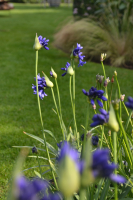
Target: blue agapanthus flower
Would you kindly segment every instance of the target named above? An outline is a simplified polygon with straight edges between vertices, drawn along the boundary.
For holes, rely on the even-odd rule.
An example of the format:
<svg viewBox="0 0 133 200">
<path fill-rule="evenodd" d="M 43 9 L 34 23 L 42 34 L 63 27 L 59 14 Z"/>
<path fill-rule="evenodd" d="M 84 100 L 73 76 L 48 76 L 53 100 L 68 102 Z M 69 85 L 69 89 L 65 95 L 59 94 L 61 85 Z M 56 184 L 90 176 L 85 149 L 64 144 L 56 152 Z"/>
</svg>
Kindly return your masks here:
<svg viewBox="0 0 133 200">
<path fill-rule="evenodd" d="M 46 38 L 44 38 L 40 35 L 38 38 L 39 41 L 42 46 L 47 50 L 49 50 L 49 48 L 47 47 L 49 40 L 48 38 L 46 41 Z"/>
<path fill-rule="evenodd" d="M 63 141 L 59 141 L 61 142 L 57 143 L 58 148 L 61 149 L 62 145 L 66 142 L 68 141 L 65 140 Z"/>
<path fill-rule="evenodd" d="M 70 65 L 69 61 L 68 63 L 67 61 L 66 68 L 62 68 L 60 69 L 65 71 L 66 72 L 61 75 L 64 76 L 67 74 L 67 70 Z"/>
<path fill-rule="evenodd" d="M 80 155 L 78 151 L 70 146 L 70 145 L 66 140 L 65 142 L 64 140 L 63 145 L 61 145 L 61 149 L 59 154 L 57 158 L 57 160 L 59 163 L 67 156 L 71 158 L 75 163 L 76 166 L 80 173 L 82 173 L 84 166 L 84 162 L 79 159 Z"/>
<path fill-rule="evenodd" d="M 100 114 L 95 114 L 92 119 L 94 122 L 89 126 L 94 127 L 98 125 L 103 125 L 103 124 L 108 122 L 109 118 L 109 112 L 107 112 L 103 109 L 100 109 L 98 110 L 102 113 Z"/>
<path fill-rule="evenodd" d="M 125 103 L 126 107 L 127 107 L 133 110 L 133 98 L 129 96 L 128 98 L 128 102 Z"/>
<path fill-rule="evenodd" d="M 79 51 L 83 48 L 80 44 L 77 43 L 77 47 L 73 50 L 73 55 L 74 57 L 78 57 L 79 59 L 79 63 L 78 68 L 79 66 L 83 66 L 83 65 L 87 63 L 85 62 L 83 62 L 83 60 L 85 56 L 84 55 L 80 55 L 83 53 Z"/>
<path fill-rule="evenodd" d="M 48 186 L 48 183 L 45 181 L 41 179 L 34 179 L 31 181 L 27 180 L 24 176 L 21 176 L 16 179 L 16 188 L 17 190 L 16 195 L 16 199 L 21 200 L 32 200 L 34 199 L 39 200 L 39 198 L 37 196 L 38 193 L 43 191 L 43 193 L 45 193 Z"/>
<path fill-rule="evenodd" d="M 96 98 L 97 100 L 97 102 L 100 107 L 103 107 L 103 103 L 98 99 L 100 99 L 104 101 L 107 101 L 107 98 L 103 96 L 104 92 L 103 90 L 97 90 L 97 88 L 91 87 L 91 88 L 88 93 L 86 90 L 82 89 L 82 91 L 85 95 L 89 97 L 90 100 L 92 105 L 96 104 L 94 103 L 96 102 L 94 102 Z"/>
<path fill-rule="evenodd" d="M 15 194 L 15 199 L 20 200 L 61 200 L 61 195 L 60 197 L 59 193 L 50 193 L 49 189 L 49 185 L 47 181 L 43 180 L 38 178 L 39 179 L 34 179 L 30 181 L 23 176 L 19 176 L 21 177 L 17 177 L 16 182 L 16 186 L 17 192 L 13 193 Z"/>
<path fill-rule="evenodd" d="M 113 174 L 113 171 L 118 167 L 115 163 L 111 163 L 109 162 L 110 160 L 109 153 L 110 155 L 109 149 L 98 149 L 93 153 L 92 158 L 92 169 L 94 177 L 97 178 L 103 177 L 104 178 L 108 178 L 115 182 L 120 183 L 125 183 L 126 181 L 126 179 L 122 176 Z"/>
<path fill-rule="evenodd" d="M 37 75 L 38 87 L 38 92 L 39 96 L 43 101 L 44 96 L 48 96 L 47 95 L 44 91 L 45 88 L 47 87 L 46 82 L 44 77 L 42 77 L 41 79 L 40 74 Z M 34 94 L 37 94 L 36 85 L 32 84 L 32 87 Z M 35 79 L 36 81 L 36 78 Z"/>
</svg>

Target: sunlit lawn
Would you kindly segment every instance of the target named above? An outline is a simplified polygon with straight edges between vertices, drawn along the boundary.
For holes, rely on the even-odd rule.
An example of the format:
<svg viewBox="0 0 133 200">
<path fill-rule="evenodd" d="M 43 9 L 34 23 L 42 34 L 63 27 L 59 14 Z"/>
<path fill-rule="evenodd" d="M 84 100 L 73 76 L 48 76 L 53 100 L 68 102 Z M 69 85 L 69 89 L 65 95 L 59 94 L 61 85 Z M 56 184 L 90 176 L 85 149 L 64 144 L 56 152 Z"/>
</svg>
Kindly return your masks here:
<svg viewBox="0 0 133 200">
<path fill-rule="evenodd" d="M 50 39 L 49 45 L 50 49 L 49 51 L 42 49 L 39 53 L 39 72 L 44 71 L 48 76 L 51 66 L 52 66 L 58 74 L 58 82 L 60 86 L 60 90 L 62 106 L 63 117 L 67 127 L 69 127 L 72 123 L 72 116 L 71 107 L 69 99 L 69 76 L 61 77 L 62 72 L 60 68 L 65 66 L 66 62 L 70 60 L 66 54 L 54 48 L 52 44 L 53 40 L 53 36 L 59 24 L 66 23 L 72 15 L 72 8 L 67 6 L 58 8 L 43 8 L 43 6 L 30 4 L 15 4 L 15 9 L 10 11 L 0 11 L 0 80 L 1 84 L 0 99 L 0 111 L 1 115 L 0 122 L 0 191 L 1 199 L 3 200 L 8 187 L 8 182 L 11 177 L 14 164 L 20 150 L 11 147 L 15 145 L 27 145 L 31 146 L 38 145 L 36 141 L 23 134 L 23 131 L 37 135 L 41 137 L 41 130 L 36 97 L 33 93 L 31 87 L 34 82 L 35 70 L 34 68 L 35 64 L 35 52 L 33 49 L 33 45 L 36 32 L 37 33 Z M 77 122 L 80 134 L 84 133 L 80 125 L 85 123 L 84 117 L 86 108 L 86 99 L 82 92 L 83 88 L 87 90 L 92 86 L 95 86 L 95 75 L 102 72 L 102 67 L 98 64 L 88 62 L 84 67 L 76 68 L 76 110 Z M 56 115 L 52 110 L 54 106 L 52 99 L 51 91 L 47 90 L 48 97 L 41 101 L 45 129 L 48 129 L 52 131 L 58 139 L 61 139 L 61 133 Z M 117 69 L 118 77 L 120 81 L 122 94 L 133 96 L 132 71 L 124 69 Z M 31 167 L 37 165 L 37 161 L 31 158 L 27 158 L 24 168 Z M 113 71 L 116 69 L 106 66 L 107 76 L 112 77 Z M 29 170 L 31 171 L 24 173 L 29 176 L 34 176 L 34 170 Z M 56 145 L 52 139 L 48 136 L 48 141 L 56 147 Z M 90 120 L 91 120 L 93 114 L 91 111 Z M 43 160 L 40 164 L 45 164 Z M 47 170 L 43 167 L 43 171 Z"/>
</svg>

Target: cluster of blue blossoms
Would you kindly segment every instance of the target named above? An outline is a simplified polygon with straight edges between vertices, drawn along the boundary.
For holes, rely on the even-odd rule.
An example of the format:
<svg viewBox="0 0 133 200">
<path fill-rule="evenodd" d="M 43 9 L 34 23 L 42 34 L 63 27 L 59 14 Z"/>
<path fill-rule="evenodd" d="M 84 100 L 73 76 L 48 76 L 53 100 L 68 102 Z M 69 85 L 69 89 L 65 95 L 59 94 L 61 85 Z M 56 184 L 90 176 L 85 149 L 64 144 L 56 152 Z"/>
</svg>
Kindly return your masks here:
<svg viewBox="0 0 133 200">
<path fill-rule="evenodd" d="M 85 56 L 81 54 L 83 53 L 79 51 L 83 48 L 80 44 L 77 43 L 77 47 L 73 50 L 73 55 L 74 57 L 78 57 L 79 58 L 79 62 L 78 67 L 83 66 L 85 64 L 87 63 L 85 62 L 83 62 L 83 60 Z M 67 61 L 66 66 L 67 67 L 63 68 L 60 69 L 65 71 L 66 72 L 61 75 L 64 76 L 68 73 L 67 72 L 68 68 L 70 65 L 69 61 L 68 63 Z"/>
<path fill-rule="evenodd" d="M 38 87 L 38 92 L 39 96 L 43 101 L 44 96 L 48 96 L 47 95 L 44 91 L 45 88 L 47 87 L 46 82 L 44 77 L 42 77 L 41 79 L 40 74 L 37 75 Z M 34 90 L 34 94 L 37 94 L 36 86 L 33 84 L 32 85 L 32 89 Z M 37 79 L 35 78 L 34 78 L 35 80 Z"/>
<path fill-rule="evenodd" d="M 129 96 L 128 98 L 128 102 L 125 103 L 126 107 L 127 107 L 133 110 L 133 98 Z"/>
<path fill-rule="evenodd" d="M 94 122 L 89 126 L 94 127 L 98 125 L 103 125 L 104 123 L 108 123 L 109 117 L 109 112 L 107 112 L 103 109 L 99 109 L 99 110 L 101 114 L 95 114 L 92 119 Z"/>
<path fill-rule="evenodd" d="M 97 90 L 97 88 L 91 87 L 91 88 L 88 93 L 86 90 L 82 89 L 82 91 L 85 95 L 89 97 L 90 100 L 92 105 L 96 104 L 94 103 L 96 102 L 94 102 L 96 98 L 97 100 L 97 102 L 100 107 L 103 107 L 103 103 L 98 99 L 100 99 L 104 101 L 107 101 L 107 98 L 103 96 L 104 92 L 103 90 Z"/>
<path fill-rule="evenodd" d="M 78 57 L 79 59 L 79 63 L 78 68 L 79 66 L 83 66 L 83 65 L 87 63 L 85 62 L 83 62 L 83 60 L 85 56 L 81 54 L 83 53 L 79 51 L 84 48 L 79 44 L 77 42 L 77 46 L 73 51 L 73 55 L 74 57 Z"/>
<path fill-rule="evenodd" d="M 17 192 L 15 194 L 15 198 L 18 200 L 59 200 L 61 199 L 61 195 L 58 193 L 51 193 L 49 189 L 49 185 L 47 181 L 37 178 L 39 179 L 35 179 L 29 180 L 24 177 L 25 176 L 21 176 L 17 178 L 16 182 L 16 186 Z"/>
</svg>

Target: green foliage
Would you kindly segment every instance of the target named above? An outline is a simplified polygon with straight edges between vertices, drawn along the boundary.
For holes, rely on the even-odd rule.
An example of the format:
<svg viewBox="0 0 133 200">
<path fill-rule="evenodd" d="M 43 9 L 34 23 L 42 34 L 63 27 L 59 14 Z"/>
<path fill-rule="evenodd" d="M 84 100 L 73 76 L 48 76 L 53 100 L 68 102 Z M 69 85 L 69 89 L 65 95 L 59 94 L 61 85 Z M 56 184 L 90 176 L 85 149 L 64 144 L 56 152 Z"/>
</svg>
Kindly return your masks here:
<svg viewBox="0 0 133 200">
<path fill-rule="evenodd" d="M 108 22 L 110 23 L 106 24 L 102 24 L 91 19 L 85 20 L 86 19 L 74 22 L 72 21 L 66 25 L 62 27 L 60 31 L 56 33 L 55 38 L 55 46 L 61 49 L 65 52 L 70 53 L 70 47 L 76 44 L 77 41 L 82 44 L 83 47 L 84 45 L 83 53 L 87 56 L 85 57 L 96 61 L 100 60 L 99 59 L 99 56 L 101 52 L 106 52 L 107 54 L 107 60 L 111 65 L 116 66 L 123 67 L 121 66 L 127 67 L 131 67 L 132 69 L 133 57 L 133 33 L 131 21 L 127 22 L 126 27 L 130 27 L 128 32 L 124 31 L 125 28 L 123 26 L 123 30 L 120 34 L 118 27 L 118 23 L 114 20 Z"/>
</svg>

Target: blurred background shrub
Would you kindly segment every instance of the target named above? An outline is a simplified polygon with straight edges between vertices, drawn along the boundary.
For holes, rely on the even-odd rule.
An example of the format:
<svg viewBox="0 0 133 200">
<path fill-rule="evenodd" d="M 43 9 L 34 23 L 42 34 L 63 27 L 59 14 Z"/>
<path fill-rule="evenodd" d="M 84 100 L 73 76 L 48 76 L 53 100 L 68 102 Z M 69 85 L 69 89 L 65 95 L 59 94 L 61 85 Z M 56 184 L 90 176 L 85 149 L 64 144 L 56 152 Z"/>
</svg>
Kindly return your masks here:
<svg viewBox="0 0 133 200">
<path fill-rule="evenodd" d="M 62 27 L 60 31 L 55 34 L 55 43 L 54 41 L 55 46 L 61 49 L 65 52 L 70 53 L 71 46 L 76 45 L 77 40 L 84 48 L 84 53 L 87 59 L 90 59 L 94 61 L 99 61 L 99 55 L 103 52 L 107 52 L 107 62 L 111 64 L 111 65 L 132 68 L 133 60 L 132 56 L 133 52 L 133 4 L 132 0 L 122 0 L 118 1 L 110 0 L 112 1 L 103 0 L 99 0 L 95 1 L 91 0 L 74 0 L 73 5 L 73 11 L 74 19 L 66 25 Z"/>
</svg>

